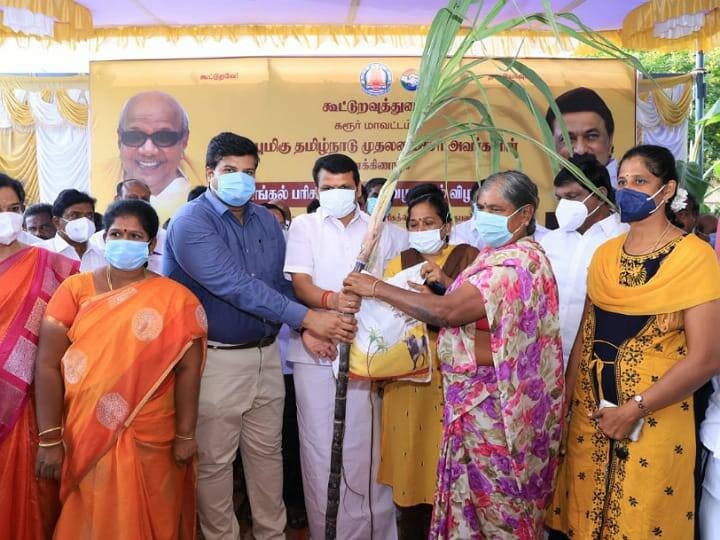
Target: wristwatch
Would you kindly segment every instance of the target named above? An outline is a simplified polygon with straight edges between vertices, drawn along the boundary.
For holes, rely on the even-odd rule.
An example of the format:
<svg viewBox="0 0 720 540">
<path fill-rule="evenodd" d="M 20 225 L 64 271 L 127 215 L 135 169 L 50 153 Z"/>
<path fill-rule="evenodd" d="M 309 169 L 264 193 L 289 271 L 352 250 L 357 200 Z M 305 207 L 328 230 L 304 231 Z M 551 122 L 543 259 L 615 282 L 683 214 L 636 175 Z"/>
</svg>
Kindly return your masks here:
<svg viewBox="0 0 720 540">
<path fill-rule="evenodd" d="M 646 405 L 644 404 L 644 400 L 642 395 L 638 394 L 633 397 L 633 399 L 643 414 L 643 417 L 648 411 Z"/>
</svg>

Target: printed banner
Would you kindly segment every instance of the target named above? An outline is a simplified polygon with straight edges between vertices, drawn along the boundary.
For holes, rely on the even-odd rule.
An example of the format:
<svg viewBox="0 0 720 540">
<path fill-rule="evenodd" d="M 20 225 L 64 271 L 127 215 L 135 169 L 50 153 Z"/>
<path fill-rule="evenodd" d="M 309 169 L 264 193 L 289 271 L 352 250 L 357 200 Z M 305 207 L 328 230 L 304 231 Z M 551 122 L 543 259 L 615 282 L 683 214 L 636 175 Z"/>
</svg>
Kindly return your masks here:
<svg viewBox="0 0 720 540">
<path fill-rule="evenodd" d="M 227 130 L 249 137 L 258 144 L 261 153 L 256 201 L 283 200 L 298 213 L 316 196 L 311 174 L 313 163 L 320 156 L 341 151 L 356 159 L 363 181 L 388 175 L 404 145 L 418 79 L 419 58 L 328 58 L 307 57 L 95 62 L 91 63 L 92 189 L 102 208 L 111 201 L 119 179 L 137 177 L 150 184 L 154 204 L 164 220 L 184 202 L 192 186 L 205 183 L 205 151 L 210 137 Z M 635 72 L 620 61 L 597 59 L 528 59 L 523 61 L 541 75 L 556 96 L 579 85 L 594 89 L 604 99 L 615 117 L 614 156 L 618 157 L 635 142 Z M 490 140 L 485 133 L 472 139 L 452 140 L 430 153 L 404 172 L 396 195 L 394 220 L 403 221 L 403 195 L 414 182 L 432 181 L 448 187 L 450 201 L 457 216 L 467 216 L 470 190 L 474 182 L 490 173 Z M 540 138 L 540 133 L 528 108 L 489 75 L 502 72 L 493 62 L 483 62 L 475 70 L 483 79 L 496 125 Z M 528 142 L 508 136 L 502 149 L 502 168 L 517 168 L 510 149 L 518 150 L 524 171 L 539 185 L 541 197 L 538 219 L 555 207 L 550 164 L 541 151 Z M 481 121 L 472 108 L 457 106 L 448 113 L 461 120 Z M 165 132 L 141 141 L 120 134 L 140 125 L 145 133 Z M 530 93 L 543 115 L 548 105 L 534 89 Z M 436 117 L 425 132 L 442 127 L 444 120 Z M 478 168 L 475 164 L 476 152 L 483 158 Z M 525 84 L 523 76 L 513 76 L 521 84 Z M 143 109 L 153 112 L 143 120 Z M 173 100 L 154 92 L 169 93 Z"/>
</svg>

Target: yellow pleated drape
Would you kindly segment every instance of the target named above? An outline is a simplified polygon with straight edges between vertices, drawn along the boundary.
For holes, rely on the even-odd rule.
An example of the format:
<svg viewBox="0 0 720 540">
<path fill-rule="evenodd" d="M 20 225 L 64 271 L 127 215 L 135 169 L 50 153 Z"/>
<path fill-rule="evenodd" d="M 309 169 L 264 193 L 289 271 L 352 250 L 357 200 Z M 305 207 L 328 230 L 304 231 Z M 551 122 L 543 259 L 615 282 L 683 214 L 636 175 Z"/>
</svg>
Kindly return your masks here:
<svg viewBox="0 0 720 540">
<path fill-rule="evenodd" d="M 69 122 L 78 127 L 85 128 L 88 124 L 88 106 L 83 104 L 78 103 L 71 99 L 66 90 L 60 89 L 61 90 L 56 90 L 54 94 L 58 109 L 63 117 Z"/>
<path fill-rule="evenodd" d="M 693 90 L 694 78 L 693 73 L 679 76 L 640 81 L 638 87 L 639 94 L 641 99 L 646 100 L 649 93 L 652 94 L 654 103 L 660 118 L 665 125 L 672 126 L 676 126 L 682 124 L 688 117 L 693 101 Z M 684 85 L 682 93 L 677 101 L 674 101 L 662 90 L 674 87 L 681 84 Z"/>
<path fill-rule="evenodd" d="M 34 125 L 34 119 L 30 107 L 27 103 L 21 102 L 15 95 L 14 91 L 9 87 L 0 88 L 0 92 L 3 104 L 13 124 L 28 127 Z"/>
<path fill-rule="evenodd" d="M 9 127 L 11 128 L 0 128 L 0 170 L 8 175 L 21 181 L 24 185 L 26 193 L 26 204 L 33 204 L 39 200 L 39 185 L 36 146 L 36 135 L 34 129 Z"/>
</svg>

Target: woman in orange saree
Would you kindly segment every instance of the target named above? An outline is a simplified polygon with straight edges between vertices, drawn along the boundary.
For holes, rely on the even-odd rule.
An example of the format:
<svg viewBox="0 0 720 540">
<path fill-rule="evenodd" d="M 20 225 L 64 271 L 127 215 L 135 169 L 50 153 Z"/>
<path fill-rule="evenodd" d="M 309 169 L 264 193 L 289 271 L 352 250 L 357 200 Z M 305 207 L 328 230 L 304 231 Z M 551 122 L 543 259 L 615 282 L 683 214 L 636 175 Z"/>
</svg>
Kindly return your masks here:
<svg viewBox="0 0 720 540">
<path fill-rule="evenodd" d="M 199 385 L 205 347 L 206 317 L 195 295 L 178 283 L 147 271 L 144 267 L 158 228 L 158 216 L 146 202 L 126 199 L 113 204 L 105 215 L 107 267 L 72 277 L 59 288 L 49 304 L 42 326 L 37 376 L 38 393 L 37 404 L 39 426 L 64 424 L 64 432 L 56 445 L 39 451 L 37 469 L 41 477 L 57 477 L 61 471 L 60 498 L 63 505 L 55 532 L 55 539 L 192 539 L 195 534 L 195 470 L 193 459 L 196 449 L 194 432 L 197 415 Z"/>
<path fill-rule="evenodd" d="M 17 238 L 21 235 L 24 189 L 20 182 L 0 174 L 0 530 L 3 537 L 18 540 L 40 540 L 51 536 L 59 507 L 56 482 L 35 479 L 34 468 L 37 447 L 39 440 L 35 417 L 32 380 L 34 371 L 40 323 L 47 303 L 61 281 L 78 270 L 78 263 L 59 255 L 21 243 Z"/>
</svg>

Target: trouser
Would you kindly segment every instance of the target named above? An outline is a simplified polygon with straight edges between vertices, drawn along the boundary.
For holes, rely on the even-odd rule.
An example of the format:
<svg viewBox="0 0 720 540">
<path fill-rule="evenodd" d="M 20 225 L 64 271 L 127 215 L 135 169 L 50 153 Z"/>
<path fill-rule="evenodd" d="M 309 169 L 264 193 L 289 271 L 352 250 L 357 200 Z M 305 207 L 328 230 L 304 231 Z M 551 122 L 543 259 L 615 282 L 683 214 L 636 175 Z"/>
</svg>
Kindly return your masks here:
<svg viewBox="0 0 720 540">
<path fill-rule="evenodd" d="M 304 500 L 300 458 L 300 449 L 295 391 L 292 374 L 284 375 L 285 391 L 285 400 L 283 420 L 282 445 L 284 478 L 283 498 L 286 506 L 297 506 L 304 507 Z"/>
<path fill-rule="evenodd" d="M 281 439 L 284 398 L 284 385 L 277 343 L 261 349 L 227 350 L 208 349 L 207 361 L 201 383 L 197 436 L 199 449 L 198 484 L 198 507 L 201 527 L 205 540 L 239 540 L 239 525 L 233 510 L 233 462 L 239 449 L 242 462 L 253 519 L 253 535 L 256 540 L 285 539 L 286 515 L 282 497 L 283 481 Z"/>
<path fill-rule="evenodd" d="M 343 449 L 343 462 L 336 538 L 344 540 L 397 540 L 395 513 L 391 488 L 376 482 L 379 465 L 380 410 L 381 403 L 369 382 L 350 380 L 347 394 L 346 425 Z M 325 538 L 325 520 L 333 427 L 335 390 L 335 379 L 330 365 L 294 363 L 294 375 L 299 425 L 302 471 L 306 508 L 311 538 L 320 539 Z"/>
<path fill-rule="evenodd" d="M 699 507 L 699 517 L 700 538 L 703 540 L 715 540 L 720 539 L 720 459 L 704 448 L 702 452 L 708 452 L 707 461 L 705 467 L 705 473 L 702 490 L 702 494 Z"/>
</svg>

